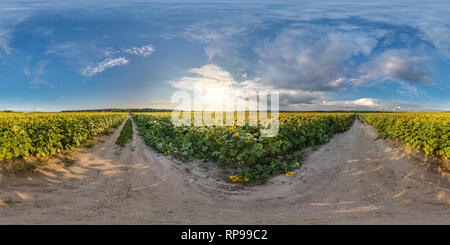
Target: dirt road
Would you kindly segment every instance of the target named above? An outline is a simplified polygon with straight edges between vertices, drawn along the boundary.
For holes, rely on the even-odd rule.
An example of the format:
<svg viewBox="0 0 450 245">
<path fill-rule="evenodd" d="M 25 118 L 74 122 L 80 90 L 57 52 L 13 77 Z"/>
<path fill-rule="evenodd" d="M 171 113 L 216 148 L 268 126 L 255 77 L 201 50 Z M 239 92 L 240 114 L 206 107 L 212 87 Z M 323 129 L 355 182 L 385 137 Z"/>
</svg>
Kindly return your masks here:
<svg viewBox="0 0 450 245">
<path fill-rule="evenodd" d="M 416 162 L 409 160 L 403 150 L 389 142 L 377 138 L 376 132 L 362 121 L 357 120 L 349 131 L 335 136 L 329 143 L 308 154 L 303 166 L 291 178 L 282 175 L 272 178 L 267 184 L 252 187 L 230 184 L 214 179 L 214 168 L 203 168 L 194 163 L 180 163 L 158 153 L 146 146 L 138 134 L 134 124 L 134 140 L 122 149 L 114 144 L 122 126 L 111 136 L 101 138 L 92 149 L 80 149 L 76 155 L 76 163 L 69 167 L 47 167 L 34 174 L 0 175 L 0 224 L 450 224 L 450 188 L 448 176 L 439 176 L 423 170 Z"/>
</svg>

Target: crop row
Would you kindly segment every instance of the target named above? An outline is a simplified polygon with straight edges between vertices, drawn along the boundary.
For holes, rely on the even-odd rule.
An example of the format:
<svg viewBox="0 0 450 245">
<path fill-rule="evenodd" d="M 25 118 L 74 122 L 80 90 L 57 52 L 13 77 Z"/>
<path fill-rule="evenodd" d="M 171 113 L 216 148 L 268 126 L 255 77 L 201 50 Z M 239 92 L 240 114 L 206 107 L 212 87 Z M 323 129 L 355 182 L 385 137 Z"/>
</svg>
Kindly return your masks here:
<svg viewBox="0 0 450 245">
<path fill-rule="evenodd" d="M 280 113 L 279 133 L 273 137 L 261 137 L 260 132 L 262 126 L 237 125 L 212 127 L 200 126 L 184 126 L 174 127 L 169 114 L 153 113 L 149 114 L 143 113 L 134 113 L 133 117 L 146 143 L 157 151 L 172 155 L 182 160 L 195 159 L 212 159 L 225 166 L 231 166 L 236 168 L 239 176 L 236 180 L 253 180 L 264 179 L 273 174 L 290 171 L 300 166 L 301 152 L 305 148 L 329 141 L 333 134 L 347 130 L 354 120 L 354 114 L 348 113 Z"/>
<path fill-rule="evenodd" d="M 369 123 L 376 128 L 381 137 L 393 139 L 413 148 L 424 151 L 427 154 L 431 154 L 450 159 L 450 113 L 429 113 L 423 112 L 421 113 L 364 113 L 360 115 Z"/>
<path fill-rule="evenodd" d="M 56 154 L 63 150 L 68 150 L 75 146 L 79 145 L 96 136 L 108 132 L 111 127 L 117 127 L 125 118 L 127 114 L 121 113 L 0 113 L 0 161 L 15 159 L 25 159 L 31 156 L 42 157 Z"/>
</svg>

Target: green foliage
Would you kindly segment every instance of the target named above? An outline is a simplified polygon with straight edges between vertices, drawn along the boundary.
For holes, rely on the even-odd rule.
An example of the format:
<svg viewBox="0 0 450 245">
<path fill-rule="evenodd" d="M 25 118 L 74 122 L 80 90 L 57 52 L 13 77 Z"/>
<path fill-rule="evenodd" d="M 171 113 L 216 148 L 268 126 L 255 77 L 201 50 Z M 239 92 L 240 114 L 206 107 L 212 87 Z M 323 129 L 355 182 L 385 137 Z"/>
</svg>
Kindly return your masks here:
<svg viewBox="0 0 450 245">
<path fill-rule="evenodd" d="M 14 170 L 18 172 L 24 172 L 35 171 L 37 169 L 37 165 L 33 164 L 28 164 L 22 163 L 14 167 Z"/>
<path fill-rule="evenodd" d="M 450 157 L 450 113 L 428 113 L 423 112 L 419 113 L 379 113 L 375 114 L 369 113 L 361 114 L 362 119 L 363 118 L 374 127 L 375 127 L 382 138 L 389 138 L 398 141 L 416 149 L 424 151 L 427 154 L 432 154 L 449 159 Z"/>
<path fill-rule="evenodd" d="M 130 142 L 133 136 L 132 122 L 131 119 L 128 119 L 125 124 L 120 133 L 120 136 L 117 138 L 116 143 L 122 147 L 123 147 L 129 142 Z"/>
<path fill-rule="evenodd" d="M 215 159 L 222 165 L 235 167 L 241 179 L 258 180 L 265 179 L 273 174 L 290 171 L 299 167 L 302 156 L 301 150 L 311 146 L 328 142 L 333 134 L 347 130 L 354 120 L 354 114 L 344 113 L 327 113 L 323 114 L 315 113 L 298 114 L 294 113 L 286 113 L 281 117 L 279 133 L 274 137 L 260 137 L 261 125 L 249 127 L 248 123 L 244 126 L 224 126 L 216 127 L 192 126 L 174 127 L 169 116 L 146 114 L 133 114 L 134 119 L 146 143 L 157 151 L 172 155 L 182 160 L 203 159 Z"/>
<path fill-rule="evenodd" d="M 87 148 L 92 148 L 95 144 L 96 143 L 92 140 L 90 140 L 87 142 L 86 143 L 84 146 Z"/>
<path fill-rule="evenodd" d="M 31 156 L 44 157 L 56 154 L 64 150 L 70 150 L 74 145 L 77 146 L 98 135 L 108 132 L 110 128 L 119 124 L 124 120 L 127 114 L 119 113 L 0 113 L 0 161 L 15 159 L 25 159 Z"/>
</svg>

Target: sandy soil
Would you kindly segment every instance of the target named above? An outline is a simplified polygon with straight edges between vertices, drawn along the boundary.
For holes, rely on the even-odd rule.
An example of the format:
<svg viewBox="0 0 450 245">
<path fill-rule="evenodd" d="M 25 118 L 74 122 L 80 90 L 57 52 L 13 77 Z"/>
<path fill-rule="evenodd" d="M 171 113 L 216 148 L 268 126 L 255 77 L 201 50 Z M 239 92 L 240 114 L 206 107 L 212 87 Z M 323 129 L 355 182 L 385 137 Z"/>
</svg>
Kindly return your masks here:
<svg viewBox="0 0 450 245">
<path fill-rule="evenodd" d="M 0 175 L 0 224 L 450 224 L 450 183 L 448 175 L 431 173 L 410 158 L 405 150 L 391 142 L 378 139 L 376 132 L 362 121 L 357 120 L 349 131 L 335 136 L 330 142 L 309 153 L 302 167 L 292 177 L 276 176 L 265 184 L 256 186 L 230 184 L 216 179 L 217 169 L 196 163 L 180 163 L 156 152 L 144 144 L 134 125 L 134 140 L 122 149 L 114 144 L 123 124 L 111 135 L 100 139 L 92 149 L 79 149 L 75 157 L 77 162 L 69 167 L 45 167 L 37 173 Z"/>
</svg>

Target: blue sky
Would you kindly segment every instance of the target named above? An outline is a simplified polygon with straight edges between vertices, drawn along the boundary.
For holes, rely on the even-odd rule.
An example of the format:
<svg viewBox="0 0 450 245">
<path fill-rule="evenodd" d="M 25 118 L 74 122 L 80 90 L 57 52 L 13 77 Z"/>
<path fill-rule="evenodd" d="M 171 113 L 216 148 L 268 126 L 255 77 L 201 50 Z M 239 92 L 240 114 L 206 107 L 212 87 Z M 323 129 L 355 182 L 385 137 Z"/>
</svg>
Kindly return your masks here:
<svg viewBox="0 0 450 245">
<path fill-rule="evenodd" d="M 167 2 L 143 1 L 43 1 L 0 1 L 0 110 L 41 111 L 100 108 L 172 108 L 177 105 L 170 102 L 172 93 L 180 89 L 189 90 L 198 82 L 206 88 L 224 87 L 242 91 L 251 89 L 280 91 L 280 105 L 282 110 L 370 110 L 431 111 L 450 110 L 450 3 L 435 1 L 431 3 L 404 1 L 376 1 L 372 3 L 359 3 L 355 1 L 318 2 L 312 1 L 171 1 Z"/>
</svg>

